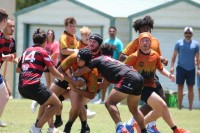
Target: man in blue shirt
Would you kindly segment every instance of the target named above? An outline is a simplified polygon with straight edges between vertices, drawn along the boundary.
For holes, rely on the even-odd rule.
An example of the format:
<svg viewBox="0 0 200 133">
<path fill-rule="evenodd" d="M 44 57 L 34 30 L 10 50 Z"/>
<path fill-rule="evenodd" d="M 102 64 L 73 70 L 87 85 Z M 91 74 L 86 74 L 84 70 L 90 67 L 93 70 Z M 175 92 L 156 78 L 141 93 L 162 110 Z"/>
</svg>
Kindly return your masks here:
<svg viewBox="0 0 200 133">
<path fill-rule="evenodd" d="M 182 108 L 183 92 L 184 84 L 185 80 L 188 87 L 188 92 L 189 106 L 189 110 L 192 110 L 192 108 L 194 97 L 193 87 L 195 83 L 195 57 L 196 57 L 198 69 L 198 75 L 200 75 L 199 51 L 198 42 L 194 40 L 191 39 L 193 35 L 193 31 L 192 27 L 185 27 L 184 30 L 184 37 L 186 38 L 177 41 L 177 42 L 175 45 L 174 51 L 172 56 L 171 67 L 170 71 L 173 75 L 174 69 L 174 65 L 176 58 L 177 54 L 178 56 L 178 61 L 176 71 L 176 83 L 178 86 L 178 108 L 180 109 Z"/>
</svg>

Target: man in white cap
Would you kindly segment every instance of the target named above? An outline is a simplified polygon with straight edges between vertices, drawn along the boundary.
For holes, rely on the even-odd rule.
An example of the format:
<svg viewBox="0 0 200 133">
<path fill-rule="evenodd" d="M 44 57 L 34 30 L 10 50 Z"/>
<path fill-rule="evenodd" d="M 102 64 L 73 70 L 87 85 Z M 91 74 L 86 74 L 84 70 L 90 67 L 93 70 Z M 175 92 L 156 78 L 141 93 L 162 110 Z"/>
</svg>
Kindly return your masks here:
<svg viewBox="0 0 200 133">
<path fill-rule="evenodd" d="M 192 27 L 185 27 L 184 30 L 184 37 L 186 38 L 177 41 L 177 42 L 175 45 L 174 51 L 172 56 L 171 67 L 170 71 L 173 75 L 174 71 L 174 65 L 176 58 L 177 54 L 178 55 L 178 59 L 176 71 L 176 83 L 178 86 L 178 108 L 180 109 L 182 108 L 183 92 L 184 84 L 185 80 L 188 87 L 188 94 L 189 106 L 189 110 L 193 110 L 192 109 L 194 97 L 193 87 L 195 83 L 195 56 L 197 61 L 197 65 L 198 71 L 197 69 L 197 74 L 200 75 L 200 70 L 199 55 L 199 51 L 198 42 L 194 40 L 191 39 L 193 35 L 193 31 Z"/>
</svg>

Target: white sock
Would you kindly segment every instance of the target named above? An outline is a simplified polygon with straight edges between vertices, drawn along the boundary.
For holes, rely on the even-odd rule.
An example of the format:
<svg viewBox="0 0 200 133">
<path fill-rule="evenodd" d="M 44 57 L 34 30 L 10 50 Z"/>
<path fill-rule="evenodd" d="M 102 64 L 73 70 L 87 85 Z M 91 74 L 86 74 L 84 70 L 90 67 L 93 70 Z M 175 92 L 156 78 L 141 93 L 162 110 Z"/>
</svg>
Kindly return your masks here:
<svg viewBox="0 0 200 133">
<path fill-rule="evenodd" d="M 135 121 L 136 120 L 132 117 L 127 123 L 129 125 L 133 125 Z"/>
<path fill-rule="evenodd" d="M 118 122 L 116 125 L 116 130 L 118 127 L 119 126 L 124 124 L 122 122 Z"/>
<path fill-rule="evenodd" d="M 152 127 L 156 125 L 156 121 L 151 121 L 153 122 L 148 123 L 149 127 Z"/>
</svg>

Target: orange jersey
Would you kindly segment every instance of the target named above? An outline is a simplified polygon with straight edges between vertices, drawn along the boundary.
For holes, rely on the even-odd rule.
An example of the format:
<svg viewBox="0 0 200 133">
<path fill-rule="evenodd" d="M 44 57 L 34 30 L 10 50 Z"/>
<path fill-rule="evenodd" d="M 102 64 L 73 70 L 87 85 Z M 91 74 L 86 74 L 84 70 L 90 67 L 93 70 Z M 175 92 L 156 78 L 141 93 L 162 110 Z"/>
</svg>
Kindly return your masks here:
<svg viewBox="0 0 200 133">
<path fill-rule="evenodd" d="M 139 42 L 139 38 L 136 39 L 128 44 L 122 52 L 124 54 L 128 56 L 133 53 L 137 51 L 140 47 Z M 152 49 L 157 52 L 161 57 L 162 54 L 160 48 L 160 44 L 158 40 L 157 39 L 153 37 L 152 40 L 151 45 L 151 49 Z"/>
<path fill-rule="evenodd" d="M 160 57 L 156 51 L 151 50 L 150 54 L 145 54 L 143 53 L 139 50 L 136 51 L 136 52 L 128 56 L 124 63 L 130 66 L 134 66 L 132 67 L 137 70 L 142 76 L 144 79 L 144 86 L 149 86 L 155 88 L 156 86 L 154 80 L 156 69 L 162 70 L 163 68 L 162 63 L 161 65 Z"/>
<path fill-rule="evenodd" d="M 65 31 L 64 31 L 61 36 L 60 39 L 60 48 L 61 50 L 67 48 L 73 49 L 77 49 L 78 47 L 78 41 L 76 39 L 75 35 L 70 35 Z M 62 60 L 68 56 L 66 55 L 62 55 L 61 53 L 61 60 Z"/>
<path fill-rule="evenodd" d="M 92 92 L 96 92 L 98 90 L 98 86 L 97 81 L 98 73 L 97 69 L 93 69 L 92 71 L 85 74 L 80 77 L 83 77 L 84 78 L 87 84 L 87 91 Z M 73 53 L 75 54 L 72 54 L 62 61 L 61 65 L 60 65 L 62 69 L 66 71 L 71 68 L 73 70 L 71 71 L 76 71 L 78 68 L 77 57 L 77 53 Z"/>
<path fill-rule="evenodd" d="M 78 49 L 84 48 L 87 47 L 87 44 L 83 43 L 80 39 L 80 41 L 78 41 Z"/>
</svg>

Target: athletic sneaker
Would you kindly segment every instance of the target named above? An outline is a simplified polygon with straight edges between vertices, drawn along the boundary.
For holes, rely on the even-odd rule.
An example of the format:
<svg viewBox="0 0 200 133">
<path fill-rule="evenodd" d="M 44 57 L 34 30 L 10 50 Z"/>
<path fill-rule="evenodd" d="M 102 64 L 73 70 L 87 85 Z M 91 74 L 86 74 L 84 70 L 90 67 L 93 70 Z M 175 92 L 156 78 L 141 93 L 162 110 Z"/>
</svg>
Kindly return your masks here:
<svg viewBox="0 0 200 133">
<path fill-rule="evenodd" d="M 190 131 L 186 131 L 186 130 L 180 128 L 176 128 L 173 132 L 174 133 L 190 133 Z"/>
<path fill-rule="evenodd" d="M 96 114 L 97 113 L 92 111 L 88 109 L 86 110 L 87 112 L 87 117 L 88 119 L 93 118 Z"/>
<path fill-rule="evenodd" d="M 94 104 L 104 104 L 104 100 L 103 102 L 102 99 L 97 100 L 99 101 L 94 102 Z"/>
<path fill-rule="evenodd" d="M 122 124 L 124 125 L 124 126 L 128 131 L 130 133 L 134 133 L 134 126 L 129 124 L 126 122 Z"/>
<path fill-rule="evenodd" d="M 148 133 L 160 133 L 157 128 L 156 125 L 155 125 L 151 127 L 148 125 L 147 128 Z"/>
<path fill-rule="evenodd" d="M 31 109 L 33 113 L 35 112 L 38 105 L 37 101 L 32 101 L 31 108 Z"/>
<path fill-rule="evenodd" d="M 0 121 L 0 127 L 6 127 L 7 126 L 4 122 Z"/>
<path fill-rule="evenodd" d="M 129 133 L 126 128 L 122 125 L 119 125 L 116 130 L 116 133 Z"/>
<path fill-rule="evenodd" d="M 59 133 L 59 130 L 56 128 L 48 128 L 47 133 Z"/>
<path fill-rule="evenodd" d="M 88 125 L 88 123 L 86 128 L 82 128 L 80 133 L 90 133 L 90 129 Z"/>
<path fill-rule="evenodd" d="M 33 125 L 29 130 L 30 133 L 42 133 L 41 130 L 41 128 L 39 128 L 35 127 L 35 124 L 33 124 Z"/>
<path fill-rule="evenodd" d="M 63 121 L 61 119 L 60 121 L 56 120 L 55 119 L 54 126 L 57 128 L 63 125 Z"/>
</svg>

